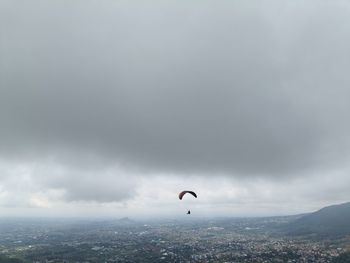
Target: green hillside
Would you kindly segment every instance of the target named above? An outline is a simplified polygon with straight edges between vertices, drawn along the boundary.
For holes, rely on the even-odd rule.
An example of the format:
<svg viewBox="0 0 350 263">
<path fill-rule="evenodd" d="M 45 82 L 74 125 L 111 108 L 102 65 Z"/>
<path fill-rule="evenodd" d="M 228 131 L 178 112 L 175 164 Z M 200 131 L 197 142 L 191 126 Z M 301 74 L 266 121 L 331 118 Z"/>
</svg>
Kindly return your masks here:
<svg viewBox="0 0 350 263">
<path fill-rule="evenodd" d="M 338 205 L 334 205 L 323 208 L 313 213 L 308 214 L 294 221 L 287 225 L 286 229 L 289 234 L 296 235 L 312 234 L 333 236 L 346 235 L 350 234 L 350 202 Z"/>
</svg>

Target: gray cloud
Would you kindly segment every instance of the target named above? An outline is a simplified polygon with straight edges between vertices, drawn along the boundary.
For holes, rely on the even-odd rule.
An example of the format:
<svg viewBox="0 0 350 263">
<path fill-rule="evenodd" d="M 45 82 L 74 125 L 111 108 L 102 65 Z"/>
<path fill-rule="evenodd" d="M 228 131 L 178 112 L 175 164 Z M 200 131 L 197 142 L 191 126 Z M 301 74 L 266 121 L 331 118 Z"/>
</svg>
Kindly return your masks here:
<svg viewBox="0 0 350 263">
<path fill-rule="evenodd" d="M 64 191 L 63 196 L 66 201 L 91 201 L 103 203 L 116 201 L 120 202 L 134 198 L 135 194 L 135 189 L 137 186 L 137 177 L 131 175 L 127 175 L 121 171 L 115 168 L 115 169 L 110 168 L 106 170 L 82 171 L 64 171 L 56 177 L 46 175 L 45 178 L 47 182 L 43 187 L 50 187 L 54 189 L 61 189 Z"/>
<path fill-rule="evenodd" d="M 87 167 L 78 169 L 69 165 L 64 166 L 51 159 L 46 159 L 39 162 L 12 162 L 0 162 L 0 206 L 17 207 L 23 207 L 37 203 L 53 203 L 61 201 L 70 202 L 78 201 L 103 203 L 114 202 L 124 202 L 127 200 L 132 200 L 136 194 L 135 189 L 139 186 L 138 179 L 139 175 L 127 172 L 118 167 L 93 168 Z"/>
<path fill-rule="evenodd" d="M 67 167 L 66 176 L 52 187 L 66 189 L 67 200 L 94 200 L 103 202 L 124 199 L 125 191 L 114 191 L 107 183 L 113 176 L 104 174 L 104 166 L 110 167 L 116 164 L 152 173 L 165 172 L 183 174 L 190 172 L 200 174 L 266 175 L 278 178 L 297 175 L 303 172 L 341 168 L 349 156 L 350 127 L 347 120 L 350 108 L 348 101 L 350 94 L 349 85 L 350 7 L 347 2 L 328 3 L 319 1 L 284 3 L 273 1 L 254 1 L 249 3 L 227 1 L 181 2 L 175 1 L 147 3 L 120 1 L 63 1 L 55 2 L 37 1 L 23 2 L 1 1 L 0 16 L 1 35 L 0 62 L 0 153 L 3 159 L 44 160 L 49 156 L 57 157 L 59 163 Z M 95 180 L 90 165 L 105 175 Z M 130 182 L 129 188 L 134 189 L 134 183 Z M 96 157 L 92 163 L 90 155 Z M 86 180 L 80 185 L 82 176 Z M 102 193 L 95 189 L 105 189 Z"/>
</svg>

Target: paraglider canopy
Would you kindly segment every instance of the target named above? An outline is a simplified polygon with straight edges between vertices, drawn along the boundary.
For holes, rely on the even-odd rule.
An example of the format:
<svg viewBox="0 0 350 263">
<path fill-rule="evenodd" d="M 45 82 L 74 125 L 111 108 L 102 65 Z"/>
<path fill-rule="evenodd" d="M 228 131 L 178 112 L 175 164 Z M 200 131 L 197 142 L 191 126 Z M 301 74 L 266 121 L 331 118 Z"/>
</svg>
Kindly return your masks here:
<svg viewBox="0 0 350 263">
<path fill-rule="evenodd" d="M 192 191 L 186 191 L 188 190 L 184 191 L 183 191 L 179 193 L 179 199 L 182 200 L 183 196 L 188 193 L 192 195 L 196 198 L 197 198 L 197 197 L 196 193 Z"/>
</svg>

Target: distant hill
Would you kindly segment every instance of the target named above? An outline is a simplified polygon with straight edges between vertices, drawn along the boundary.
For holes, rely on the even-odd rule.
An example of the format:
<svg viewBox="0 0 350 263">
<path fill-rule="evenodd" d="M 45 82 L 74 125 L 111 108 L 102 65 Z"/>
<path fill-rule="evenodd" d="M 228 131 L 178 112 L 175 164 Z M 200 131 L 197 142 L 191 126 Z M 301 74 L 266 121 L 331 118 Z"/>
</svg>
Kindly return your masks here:
<svg viewBox="0 0 350 263">
<path fill-rule="evenodd" d="M 134 220 L 131 219 L 127 217 L 123 217 L 123 218 L 118 219 L 118 223 L 127 224 L 131 224 L 135 223 Z"/>
<path fill-rule="evenodd" d="M 296 220 L 286 225 L 286 230 L 289 234 L 296 235 L 322 235 L 333 236 L 346 235 L 350 234 L 350 202 L 342 204 L 329 206 L 321 209 L 313 213 L 307 214 Z"/>
</svg>

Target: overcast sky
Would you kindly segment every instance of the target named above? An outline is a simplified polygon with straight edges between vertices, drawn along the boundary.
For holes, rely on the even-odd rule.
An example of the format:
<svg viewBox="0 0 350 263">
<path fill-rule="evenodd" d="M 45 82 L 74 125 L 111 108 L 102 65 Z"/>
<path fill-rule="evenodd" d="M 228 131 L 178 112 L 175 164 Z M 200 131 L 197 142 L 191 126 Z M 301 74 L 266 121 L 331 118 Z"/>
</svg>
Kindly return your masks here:
<svg viewBox="0 0 350 263">
<path fill-rule="evenodd" d="M 199 0 L 182 1 L 72 0 L 42 1 L 0 0 L 0 216 L 159 216 L 172 217 L 183 213 L 189 208 L 198 216 L 224 215 L 231 216 L 292 214 L 310 211 L 335 203 L 350 201 L 350 73 L 350 3 L 346 1 L 263 1 L 259 0 L 213 1 Z M 178 192 L 185 189 L 197 191 L 198 199 L 187 197 L 182 201 L 177 200 Z"/>
</svg>

